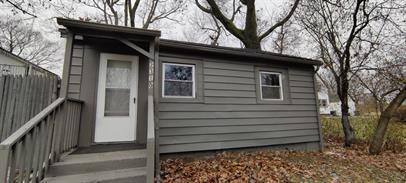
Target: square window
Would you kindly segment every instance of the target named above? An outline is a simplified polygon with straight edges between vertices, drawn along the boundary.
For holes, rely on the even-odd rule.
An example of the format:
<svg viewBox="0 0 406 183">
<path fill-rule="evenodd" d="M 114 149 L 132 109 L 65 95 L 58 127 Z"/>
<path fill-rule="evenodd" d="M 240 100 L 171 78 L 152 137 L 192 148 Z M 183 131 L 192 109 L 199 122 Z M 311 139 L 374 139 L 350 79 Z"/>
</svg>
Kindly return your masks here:
<svg viewBox="0 0 406 183">
<path fill-rule="evenodd" d="M 193 65 L 180 64 L 168 63 L 163 63 L 163 82 L 162 93 L 163 97 L 170 98 L 195 98 L 195 66 Z"/>
<path fill-rule="evenodd" d="M 283 100 L 283 94 L 281 73 L 267 72 L 259 72 L 260 76 L 260 85 L 261 95 L 261 99 L 266 100 Z"/>
</svg>

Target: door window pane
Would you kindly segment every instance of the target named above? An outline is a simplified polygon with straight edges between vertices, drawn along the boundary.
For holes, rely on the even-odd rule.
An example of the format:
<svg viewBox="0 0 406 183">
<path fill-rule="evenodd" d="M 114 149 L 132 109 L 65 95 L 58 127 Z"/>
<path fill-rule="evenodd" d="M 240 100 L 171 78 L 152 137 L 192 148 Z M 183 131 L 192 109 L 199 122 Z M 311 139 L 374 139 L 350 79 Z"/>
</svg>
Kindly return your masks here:
<svg viewBox="0 0 406 183">
<path fill-rule="evenodd" d="M 106 83 L 106 87 L 109 88 L 130 88 L 131 72 L 131 62 L 127 61 L 108 60 L 107 64 Z"/>
<path fill-rule="evenodd" d="M 131 75 L 131 62 L 127 61 L 108 60 L 107 63 L 106 79 L 105 98 L 105 107 L 104 116 L 129 116 L 130 95 Z"/>
<path fill-rule="evenodd" d="M 106 88 L 105 109 L 104 115 L 107 116 L 129 116 L 129 109 L 130 93 L 130 89 L 112 88 Z"/>
</svg>

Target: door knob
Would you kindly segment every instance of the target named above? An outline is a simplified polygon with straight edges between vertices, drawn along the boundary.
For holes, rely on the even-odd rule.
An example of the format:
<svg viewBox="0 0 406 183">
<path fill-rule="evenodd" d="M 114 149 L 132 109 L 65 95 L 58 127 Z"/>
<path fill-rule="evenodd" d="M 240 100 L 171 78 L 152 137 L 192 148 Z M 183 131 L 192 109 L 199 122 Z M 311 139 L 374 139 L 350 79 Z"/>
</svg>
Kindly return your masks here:
<svg viewBox="0 0 406 183">
<path fill-rule="evenodd" d="M 134 105 L 136 102 L 136 98 L 134 96 L 133 101 Z"/>
</svg>

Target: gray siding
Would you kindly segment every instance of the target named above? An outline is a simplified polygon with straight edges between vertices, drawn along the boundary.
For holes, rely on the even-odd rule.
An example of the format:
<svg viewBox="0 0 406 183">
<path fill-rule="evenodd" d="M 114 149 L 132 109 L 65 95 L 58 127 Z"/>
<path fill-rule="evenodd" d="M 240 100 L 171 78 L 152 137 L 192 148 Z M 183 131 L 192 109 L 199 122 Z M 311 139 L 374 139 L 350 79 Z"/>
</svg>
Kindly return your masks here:
<svg viewBox="0 0 406 183">
<path fill-rule="evenodd" d="M 79 146 L 89 146 L 93 141 L 94 127 L 95 117 L 97 102 L 97 91 L 98 81 L 99 59 L 100 59 L 98 50 L 94 47 L 85 44 L 83 63 L 82 67 L 84 71 L 82 76 L 81 85 L 80 99 L 84 101 L 84 105 L 82 107 L 81 125 L 80 127 Z"/>
<path fill-rule="evenodd" d="M 82 110 L 79 139 L 79 146 L 89 146 L 94 144 L 94 132 L 96 116 L 97 100 L 97 96 L 100 56 L 100 52 L 109 53 L 135 55 L 139 56 L 139 79 L 138 88 L 137 135 L 136 143 L 146 144 L 147 103 L 148 91 L 148 69 L 149 71 L 148 59 L 139 54 L 133 50 L 117 42 L 107 42 L 103 45 L 98 42 L 90 39 L 85 39 L 85 41 L 73 40 L 73 47 L 67 85 L 68 97 L 79 99 L 84 102 Z"/>
<path fill-rule="evenodd" d="M 159 101 L 159 138 L 160 152 L 165 153 L 222 149 L 302 143 L 319 143 L 320 139 L 318 116 L 316 105 L 316 98 L 314 90 L 313 67 L 285 66 L 273 66 L 262 63 L 232 62 L 225 60 L 200 60 L 203 70 L 203 101 L 195 102 L 183 102 Z M 256 88 L 256 67 L 277 68 L 284 68 L 287 72 L 287 101 L 259 103 Z M 164 61 L 166 56 L 172 57 L 164 54 L 159 57 Z M 192 59 L 192 63 L 200 59 Z"/>
<path fill-rule="evenodd" d="M 80 44 L 76 43 L 73 46 L 71 61 L 70 70 L 69 69 L 68 88 L 68 97 L 79 99 L 80 97 L 81 86 L 82 72 L 83 61 L 84 53 L 84 46 Z"/>
</svg>

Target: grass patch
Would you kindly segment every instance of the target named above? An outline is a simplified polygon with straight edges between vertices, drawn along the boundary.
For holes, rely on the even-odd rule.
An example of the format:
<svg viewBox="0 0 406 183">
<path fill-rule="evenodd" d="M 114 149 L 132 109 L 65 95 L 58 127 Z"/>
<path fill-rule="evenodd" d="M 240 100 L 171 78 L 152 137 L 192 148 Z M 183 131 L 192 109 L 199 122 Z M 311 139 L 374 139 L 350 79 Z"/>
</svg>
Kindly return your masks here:
<svg viewBox="0 0 406 183">
<path fill-rule="evenodd" d="M 387 132 L 385 138 L 384 146 L 384 150 L 389 150 L 395 152 L 406 152 L 406 124 L 401 122 L 391 121 L 389 124 Z M 372 136 L 377 125 L 377 117 L 363 116 L 361 117 L 351 117 L 350 122 L 355 131 L 357 142 L 362 143 L 369 143 Z M 341 121 L 341 117 L 322 117 L 322 122 L 323 136 L 325 141 L 331 140 L 344 139 L 344 134 L 342 128 Z"/>
</svg>

